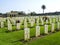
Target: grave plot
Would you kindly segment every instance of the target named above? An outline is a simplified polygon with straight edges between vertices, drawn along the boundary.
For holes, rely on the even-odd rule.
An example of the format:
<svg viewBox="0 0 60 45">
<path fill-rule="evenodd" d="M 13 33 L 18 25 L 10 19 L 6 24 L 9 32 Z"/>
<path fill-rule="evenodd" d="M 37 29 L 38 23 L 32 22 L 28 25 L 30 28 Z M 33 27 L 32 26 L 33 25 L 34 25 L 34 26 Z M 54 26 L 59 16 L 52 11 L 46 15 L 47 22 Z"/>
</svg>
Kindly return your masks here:
<svg viewBox="0 0 60 45">
<path fill-rule="evenodd" d="M 22 18 L 21 17 L 18 18 L 17 16 L 16 18 L 10 18 L 11 17 L 3 18 L 3 19 L 1 19 L 2 21 L 0 21 L 0 26 L 2 27 L 0 28 L 0 34 L 3 34 L 3 36 L 1 36 L 0 38 L 2 37 L 4 37 L 4 39 L 3 38 L 1 39 L 1 42 L 2 40 L 5 40 L 7 43 L 11 43 L 13 45 L 15 44 L 15 42 L 18 42 L 16 44 L 18 43 L 18 44 L 24 44 L 25 41 L 29 41 L 34 39 L 34 40 L 37 39 L 39 37 L 40 38 L 41 36 L 46 36 L 46 34 L 49 35 L 51 33 L 53 34 L 53 32 L 56 32 L 56 30 L 55 29 L 60 29 L 60 21 L 59 20 L 57 21 L 57 18 L 56 17 L 51 17 L 51 18 L 49 18 L 50 19 L 45 21 L 43 20 L 43 17 L 36 16 L 36 17 L 28 17 L 28 16 L 27 17 L 22 17 Z M 7 33 L 6 31 L 11 31 Z M 4 22 L 6 22 L 4 23 Z M 18 30 L 16 31 L 16 30 Z M 5 26 L 6 25 L 6 26 Z M 14 31 L 13 30 L 14 30 Z M 3 34 L 4 33 L 4 34 Z M 8 39 L 8 40 L 7 40 Z"/>
</svg>

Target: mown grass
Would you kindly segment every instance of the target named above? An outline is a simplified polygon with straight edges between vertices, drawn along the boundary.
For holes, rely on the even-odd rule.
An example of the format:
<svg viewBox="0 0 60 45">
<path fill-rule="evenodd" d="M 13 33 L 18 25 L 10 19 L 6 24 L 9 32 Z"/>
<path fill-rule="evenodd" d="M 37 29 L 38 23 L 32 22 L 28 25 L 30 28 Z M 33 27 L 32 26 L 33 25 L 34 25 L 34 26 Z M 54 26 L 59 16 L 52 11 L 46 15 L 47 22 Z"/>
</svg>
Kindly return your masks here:
<svg viewBox="0 0 60 45">
<path fill-rule="evenodd" d="M 59 45 L 59 42 L 57 40 L 60 40 L 59 38 L 60 38 L 59 34 L 60 36 L 60 33 L 59 32 L 51 35 L 46 36 L 43 38 L 38 38 L 40 39 L 36 38 L 36 39 L 31 41 L 30 43 L 30 41 L 26 43 L 21 42 L 24 41 L 24 27 L 25 26 L 21 25 L 21 29 L 17 31 L 16 26 L 12 26 L 14 27 L 11 29 L 15 30 L 11 32 L 6 32 L 8 31 L 7 27 L 1 28 L 0 29 L 0 45 L 57 45 L 58 44 Z M 30 35 L 31 39 L 33 37 L 35 37 L 36 28 L 35 30 L 36 27 L 36 25 L 35 23 L 33 27 L 30 27 L 30 23 L 28 26 L 30 29 Z M 44 32 L 44 26 L 40 25 L 40 33 L 43 34 Z M 50 32 L 51 30 L 51 25 L 48 25 L 48 28 Z M 57 26 L 57 25 L 55 22 L 55 30 Z M 7 26 L 6 23 L 5 25 Z M 59 39 L 57 39 L 57 38 L 58 38 Z M 57 42 L 57 43 L 56 44 L 56 42 Z"/>
<path fill-rule="evenodd" d="M 24 38 L 24 30 L 22 30 L 16 31 L 16 29 L 15 25 L 14 27 L 13 25 L 13 30 L 15 30 L 15 31 L 11 32 L 5 32 L 7 31 L 7 27 L 1 28 L 0 29 L 0 45 L 25 45 L 22 41 Z M 31 28 L 30 29 L 30 35 L 31 39 L 33 37 L 35 37 L 35 30 L 36 26 L 35 26 Z M 41 34 L 45 33 L 44 32 L 44 26 L 40 26 L 41 29 L 40 30 Z M 49 32 L 51 29 L 51 25 L 49 25 Z M 37 43 L 39 41 L 38 39 Z M 32 43 L 30 44 L 32 45 Z M 22 27 L 23 27 L 23 26 L 22 25 Z M 34 42 L 34 41 L 33 40 L 33 42 Z M 28 44 L 28 43 L 27 42 L 27 44 Z M 40 44 L 40 43 L 39 42 L 39 44 Z"/>
<path fill-rule="evenodd" d="M 60 45 L 60 31 L 55 33 L 54 33 L 50 35 L 40 38 L 33 40 L 30 42 L 28 42 L 24 45 Z"/>
</svg>

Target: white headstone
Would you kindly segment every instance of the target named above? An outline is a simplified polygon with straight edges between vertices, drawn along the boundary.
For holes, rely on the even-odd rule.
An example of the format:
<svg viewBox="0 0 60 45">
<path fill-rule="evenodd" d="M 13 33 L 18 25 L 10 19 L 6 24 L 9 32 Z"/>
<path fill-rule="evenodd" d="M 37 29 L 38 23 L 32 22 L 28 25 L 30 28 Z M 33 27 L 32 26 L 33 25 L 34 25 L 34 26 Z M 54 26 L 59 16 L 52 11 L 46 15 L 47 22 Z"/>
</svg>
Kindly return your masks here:
<svg viewBox="0 0 60 45">
<path fill-rule="evenodd" d="M 58 21 L 57 23 L 57 27 L 59 30 L 60 26 L 60 23 Z"/>
<path fill-rule="evenodd" d="M 28 28 L 24 28 L 24 40 L 26 40 L 30 39 L 30 29 Z"/>
<path fill-rule="evenodd" d="M 12 31 L 12 25 L 8 19 L 8 30 L 11 31 Z"/>
<path fill-rule="evenodd" d="M 48 20 L 46 20 L 46 24 L 48 24 Z"/>
<path fill-rule="evenodd" d="M 39 16 L 37 19 L 37 27 L 39 24 Z"/>
<path fill-rule="evenodd" d="M 37 38 L 40 34 L 40 26 L 36 26 L 36 36 Z"/>
<path fill-rule="evenodd" d="M 16 25 L 16 21 L 14 20 L 12 21 L 14 22 L 13 25 Z"/>
<path fill-rule="evenodd" d="M 5 27 L 4 26 L 4 22 L 2 20 L 1 22 L 1 28 Z"/>
<path fill-rule="evenodd" d="M 18 30 L 20 29 L 20 23 L 16 23 L 18 24 L 16 25 Z"/>
<path fill-rule="evenodd" d="M 34 23 L 34 19 L 31 19 L 31 23 L 30 21 L 31 25 L 31 27 L 33 27 L 35 22 Z"/>
<path fill-rule="evenodd" d="M 31 22 L 31 27 L 33 27 L 34 26 L 34 22 L 32 20 Z"/>
<path fill-rule="evenodd" d="M 27 21 L 25 17 L 24 24 L 24 28 L 27 28 Z"/>
<path fill-rule="evenodd" d="M 52 27 L 51 32 L 54 32 L 54 23 L 52 23 Z"/>
<path fill-rule="evenodd" d="M 48 25 L 45 25 L 45 34 L 48 34 Z"/>
<path fill-rule="evenodd" d="M 44 22 L 42 18 L 40 18 L 43 26 Z"/>
</svg>

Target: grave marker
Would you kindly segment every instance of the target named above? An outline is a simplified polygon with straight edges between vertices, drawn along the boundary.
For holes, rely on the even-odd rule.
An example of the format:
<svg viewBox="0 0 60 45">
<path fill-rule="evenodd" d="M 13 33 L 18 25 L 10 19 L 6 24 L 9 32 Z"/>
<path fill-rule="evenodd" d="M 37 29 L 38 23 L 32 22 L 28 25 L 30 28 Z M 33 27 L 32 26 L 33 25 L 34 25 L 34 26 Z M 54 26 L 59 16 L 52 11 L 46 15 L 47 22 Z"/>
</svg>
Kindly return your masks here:
<svg viewBox="0 0 60 45">
<path fill-rule="evenodd" d="M 5 27 L 4 26 L 4 22 L 2 20 L 1 22 L 1 28 Z"/>
<path fill-rule="evenodd" d="M 18 24 L 15 26 L 17 26 L 17 30 L 21 29 L 20 28 L 20 23 L 16 23 Z"/>
<path fill-rule="evenodd" d="M 59 29 L 60 27 L 60 23 L 58 21 L 57 23 L 57 29 Z"/>
<path fill-rule="evenodd" d="M 48 20 L 46 20 L 46 24 L 48 24 Z"/>
<path fill-rule="evenodd" d="M 52 26 L 51 32 L 54 32 L 54 23 L 51 24 Z"/>
<path fill-rule="evenodd" d="M 30 29 L 28 28 L 24 28 L 24 40 L 26 40 L 30 39 Z"/>
<path fill-rule="evenodd" d="M 24 24 L 24 28 L 27 28 L 27 21 L 25 17 Z"/>
<path fill-rule="evenodd" d="M 36 36 L 37 38 L 40 34 L 40 26 L 36 26 Z"/>
<path fill-rule="evenodd" d="M 9 20 L 8 18 L 8 30 L 11 31 L 12 31 L 12 25 Z"/>
<path fill-rule="evenodd" d="M 45 24 L 45 34 L 48 34 L 48 25 Z"/>
</svg>

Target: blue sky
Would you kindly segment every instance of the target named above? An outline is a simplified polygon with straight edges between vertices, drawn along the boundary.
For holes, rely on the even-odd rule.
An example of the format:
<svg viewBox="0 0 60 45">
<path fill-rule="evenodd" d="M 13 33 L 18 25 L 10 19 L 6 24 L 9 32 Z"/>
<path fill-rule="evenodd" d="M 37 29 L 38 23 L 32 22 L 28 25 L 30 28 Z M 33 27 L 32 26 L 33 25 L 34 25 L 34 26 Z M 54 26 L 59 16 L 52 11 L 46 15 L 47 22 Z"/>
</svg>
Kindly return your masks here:
<svg viewBox="0 0 60 45">
<path fill-rule="evenodd" d="M 60 0 L 0 0 L 0 13 L 4 13 L 12 11 L 10 10 L 17 11 L 23 11 L 27 13 L 35 11 L 37 13 L 42 13 L 42 11 L 41 7 L 43 4 L 47 6 L 46 7 L 45 12 L 51 12 L 60 11 Z"/>
</svg>

